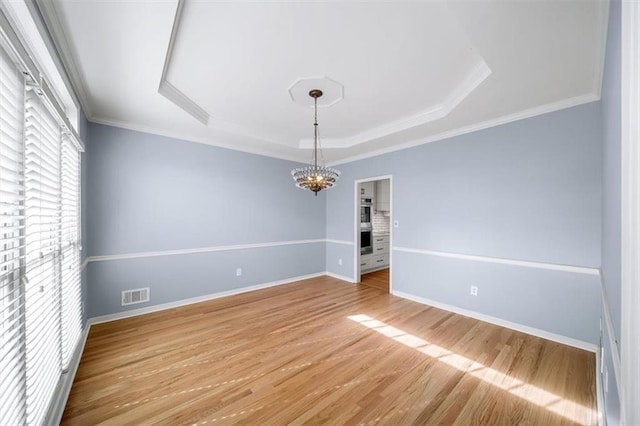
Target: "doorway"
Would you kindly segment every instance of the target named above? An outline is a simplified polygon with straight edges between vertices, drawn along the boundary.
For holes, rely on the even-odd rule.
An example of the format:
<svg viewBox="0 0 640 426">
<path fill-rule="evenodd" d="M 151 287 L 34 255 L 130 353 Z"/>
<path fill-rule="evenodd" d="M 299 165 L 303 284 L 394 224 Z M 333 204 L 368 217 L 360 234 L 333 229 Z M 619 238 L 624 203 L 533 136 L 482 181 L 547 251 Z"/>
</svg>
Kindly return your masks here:
<svg viewBox="0 0 640 426">
<path fill-rule="evenodd" d="M 355 181 L 355 213 L 354 231 L 355 235 L 354 260 L 356 282 L 362 285 L 389 293 L 392 293 L 392 276 L 391 272 L 392 262 L 392 175 L 388 175 L 358 180 Z"/>
</svg>

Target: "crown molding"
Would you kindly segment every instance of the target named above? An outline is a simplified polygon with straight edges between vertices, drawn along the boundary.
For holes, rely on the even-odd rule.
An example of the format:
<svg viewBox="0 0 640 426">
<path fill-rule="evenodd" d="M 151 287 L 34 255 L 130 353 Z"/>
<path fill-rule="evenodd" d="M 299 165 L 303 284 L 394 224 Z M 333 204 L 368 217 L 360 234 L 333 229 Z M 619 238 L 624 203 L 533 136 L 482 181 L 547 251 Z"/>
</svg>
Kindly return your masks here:
<svg viewBox="0 0 640 426">
<path fill-rule="evenodd" d="M 461 127 L 424 138 L 418 139 L 405 143 L 373 151 L 363 154 L 352 156 L 336 161 L 327 163 L 330 167 L 373 157 L 418 146 L 425 144 L 442 140 L 509 123 L 536 116 L 600 100 L 600 96 L 594 93 L 587 94 L 532 108 L 493 119 Z"/>
<path fill-rule="evenodd" d="M 346 138 L 323 139 L 323 148 L 347 148 L 387 136 L 446 117 L 455 108 L 481 84 L 493 72 L 482 59 L 468 74 L 458 86 L 454 88 L 440 105 L 409 117 L 391 122 Z M 265 136 L 265 132 L 248 132 L 244 126 L 221 119 L 212 119 L 211 115 L 201 106 L 168 80 L 168 74 L 172 63 L 175 44 L 181 25 L 183 12 L 186 0 L 179 0 L 177 7 L 159 86 L 158 93 L 206 126 L 210 124 L 218 130 L 278 145 L 290 146 L 282 142 L 280 138 L 276 135 Z M 299 144 L 299 149 L 309 149 L 313 147 L 313 139 L 300 139 Z M 343 99 L 343 90 L 342 85 L 326 77 L 319 77 L 340 85 L 340 96 L 327 106 L 331 105 Z M 291 89 L 306 79 L 300 78 L 286 89 L 295 103 L 296 101 Z"/>
<path fill-rule="evenodd" d="M 195 136 L 176 131 L 168 131 L 165 129 L 153 126 L 142 125 L 124 121 L 92 117 L 89 121 L 93 123 L 156 135 L 189 142 L 203 144 L 245 153 L 263 156 L 300 163 L 305 163 L 306 159 L 301 157 L 307 155 L 301 151 L 295 155 L 277 154 L 270 149 L 255 147 L 239 146 L 230 142 L 222 141 L 218 138 L 210 137 Z M 288 147 L 293 150 L 296 148 Z"/>
<path fill-rule="evenodd" d="M 181 18 L 185 3 L 185 0 L 179 0 L 177 4 L 176 11 L 168 45 L 158 89 L 158 93 L 182 109 L 207 127 L 210 118 L 210 114 L 180 90 L 167 80 L 168 71 L 172 60 L 175 43 L 181 22 Z"/>
<path fill-rule="evenodd" d="M 343 138 L 323 139 L 322 144 L 323 148 L 349 148 L 361 144 L 409 129 L 429 123 L 445 117 L 449 114 L 484 81 L 493 71 L 482 61 L 477 64 L 459 84 L 447 96 L 441 104 L 417 114 L 394 121 L 357 134 L 349 137 Z M 313 139 L 304 138 L 300 140 L 299 145 L 300 149 L 308 149 L 313 147 Z"/>
<path fill-rule="evenodd" d="M 229 133 L 234 135 L 253 139 L 261 143 L 268 143 L 293 148 L 289 145 L 285 143 L 276 135 L 268 135 L 263 131 L 255 132 L 247 131 L 247 127 L 218 118 L 212 116 L 205 109 L 183 92 L 174 84 L 168 80 L 168 74 L 172 63 L 176 40 L 179 33 L 182 21 L 182 14 L 187 0 L 179 0 L 177 5 L 176 12 L 166 53 L 162 72 L 158 88 L 158 93 L 169 101 L 183 110 L 207 127 L 211 127 L 216 130 Z"/>
<path fill-rule="evenodd" d="M 544 114 L 596 101 L 601 98 L 593 93 L 587 94 L 529 109 L 516 113 L 462 127 L 428 137 L 358 155 L 347 157 L 326 164 L 331 167 L 382 155 L 458 136 Z M 298 155 L 277 154 L 268 149 L 249 147 L 239 147 L 231 143 L 222 141 L 218 138 L 212 138 L 190 135 L 177 131 L 169 131 L 157 127 L 137 124 L 124 121 L 92 117 L 89 122 L 136 131 L 197 143 L 263 156 L 301 163 L 306 163 L 306 153 L 300 150 Z"/>
<path fill-rule="evenodd" d="M 188 113 L 197 120 L 206 126 L 208 125 L 210 117 L 209 113 L 202 108 L 186 95 L 178 89 L 171 83 L 165 79 L 164 80 L 164 75 L 158 87 L 158 93 Z"/>
</svg>

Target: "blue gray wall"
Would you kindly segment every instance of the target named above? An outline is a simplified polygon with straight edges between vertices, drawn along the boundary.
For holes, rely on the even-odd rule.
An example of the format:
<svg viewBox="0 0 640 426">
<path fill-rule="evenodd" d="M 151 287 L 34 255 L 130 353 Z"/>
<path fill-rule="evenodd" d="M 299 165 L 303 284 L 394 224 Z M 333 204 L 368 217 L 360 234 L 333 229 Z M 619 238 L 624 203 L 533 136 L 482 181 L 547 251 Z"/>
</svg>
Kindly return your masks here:
<svg viewBox="0 0 640 426">
<path fill-rule="evenodd" d="M 325 238 L 325 197 L 295 188 L 289 172 L 297 163 L 91 123 L 88 129 L 90 143 L 87 152 L 87 205 L 85 213 L 87 220 L 86 248 L 91 260 L 88 265 L 88 310 L 91 317 L 233 290 L 323 272 L 325 267 L 325 242 L 304 242 Z M 120 307 L 121 290 L 150 287 L 151 303 Z M 164 251 L 187 250 L 206 249 L 201 253 L 162 255 Z M 234 249 L 228 246 L 259 244 L 275 243 L 265 247 Z M 132 255 L 136 258 L 116 259 L 120 255 Z M 242 276 L 236 277 L 236 268 L 243 268 Z M 108 256 L 99 261 L 95 256 Z"/>
<path fill-rule="evenodd" d="M 393 291 L 457 307 L 594 344 L 598 342 L 600 292 L 598 275 L 456 259 L 438 255 L 410 253 L 405 249 L 411 249 L 583 267 L 598 269 L 600 265 L 602 152 L 599 103 L 595 102 L 380 156 L 341 165 L 342 174 L 340 186 L 327 193 L 327 239 L 352 241 L 354 226 L 354 180 L 392 174 L 393 219 L 399 222 L 399 228 L 393 228 L 392 275 Z M 339 266 L 336 259 L 343 255 L 353 257 L 353 248 L 343 244 L 327 243 L 327 271 L 353 278 L 353 258 Z M 469 296 L 469 285 L 479 286 L 479 297 Z"/>
<path fill-rule="evenodd" d="M 619 397 L 616 390 L 616 378 L 614 374 L 613 363 L 615 355 L 613 346 L 620 347 L 619 339 L 621 328 L 621 5 L 619 0 L 613 0 L 610 4 L 608 31 L 601 101 L 602 115 L 603 141 L 602 159 L 603 167 L 602 240 L 602 279 L 606 296 L 603 302 L 603 320 L 605 317 L 605 308 L 610 312 L 612 320 L 612 329 L 608 329 L 608 322 L 603 322 L 604 332 L 603 337 L 605 372 L 609 382 L 608 386 L 609 392 L 605 395 L 608 419 L 611 424 L 619 424 Z M 611 345 L 610 334 L 614 343 Z"/>
</svg>

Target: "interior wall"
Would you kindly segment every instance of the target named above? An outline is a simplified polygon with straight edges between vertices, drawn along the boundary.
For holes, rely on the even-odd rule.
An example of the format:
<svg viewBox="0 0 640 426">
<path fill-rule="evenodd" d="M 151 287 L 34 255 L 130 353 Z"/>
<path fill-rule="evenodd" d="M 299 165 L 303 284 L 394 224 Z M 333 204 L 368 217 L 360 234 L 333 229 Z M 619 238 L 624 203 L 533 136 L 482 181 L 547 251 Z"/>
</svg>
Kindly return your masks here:
<svg viewBox="0 0 640 426">
<path fill-rule="evenodd" d="M 89 316 L 93 317 L 245 288 L 323 272 L 325 267 L 325 197 L 323 192 L 317 197 L 294 186 L 290 173 L 297 163 L 93 123 L 88 124 L 90 147 L 87 152 L 86 216 L 87 220 L 86 250 L 91 259 L 87 267 Z M 150 287 L 151 302 L 121 307 L 121 290 Z M 236 268 L 242 268 L 242 276 L 236 276 Z"/>
<path fill-rule="evenodd" d="M 601 101 L 603 138 L 602 162 L 603 166 L 602 240 L 602 280 L 604 297 L 602 306 L 604 359 L 603 378 L 606 390 L 605 398 L 609 424 L 618 424 L 620 412 L 619 396 L 617 390 L 618 380 L 614 363 L 620 364 L 619 354 L 621 330 L 621 5 L 619 0 L 611 0 L 610 5 L 607 41 Z"/>
<path fill-rule="evenodd" d="M 353 278 L 353 260 L 338 265 L 336 259 L 354 252 L 345 242 L 354 242 L 354 180 L 393 174 L 393 218 L 400 226 L 393 228 L 392 285 L 394 293 L 447 305 L 596 345 L 598 341 L 600 292 L 597 271 L 600 265 L 601 187 L 602 176 L 600 106 L 595 102 L 388 154 L 341 165 L 341 184 L 327 194 L 327 238 L 338 243 L 327 243 L 327 271 Z M 470 296 L 470 285 L 479 286 L 479 296 Z M 535 262 L 524 266 L 517 261 Z M 497 258 L 507 263 L 491 262 Z M 465 254 L 479 257 L 470 260 Z M 570 266 L 559 270 L 556 265 Z"/>
</svg>

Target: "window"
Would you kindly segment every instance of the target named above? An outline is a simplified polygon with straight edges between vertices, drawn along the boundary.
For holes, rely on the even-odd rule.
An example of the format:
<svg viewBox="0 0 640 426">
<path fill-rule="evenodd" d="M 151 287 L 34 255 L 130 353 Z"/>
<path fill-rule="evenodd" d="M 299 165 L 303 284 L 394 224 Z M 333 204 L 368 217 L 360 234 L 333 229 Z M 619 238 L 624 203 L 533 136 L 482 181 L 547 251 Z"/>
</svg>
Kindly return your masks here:
<svg viewBox="0 0 640 426">
<path fill-rule="evenodd" d="M 0 368 L 0 393 L 2 400 L 0 407 L 0 418 L 4 424 L 23 424 L 26 419 L 23 403 L 25 398 L 24 337 L 24 297 L 21 279 L 21 271 L 24 264 L 24 146 L 23 141 L 24 85 L 22 76 L 0 47 L 0 233 L 2 237 L 0 264 Z"/>
<path fill-rule="evenodd" d="M 15 55 L 10 55 L 7 43 L 0 43 L 0 233 L 2 237 L 0 248 L 0 386 L 0 424 L 43 424 L 62 374 L 68 367 L 82 330 L 82 311 L 80 265 L 80 145 L 68 125 L 50 99 L 44 82 L 42 87 L 27 82 Z"/>
</svg>

